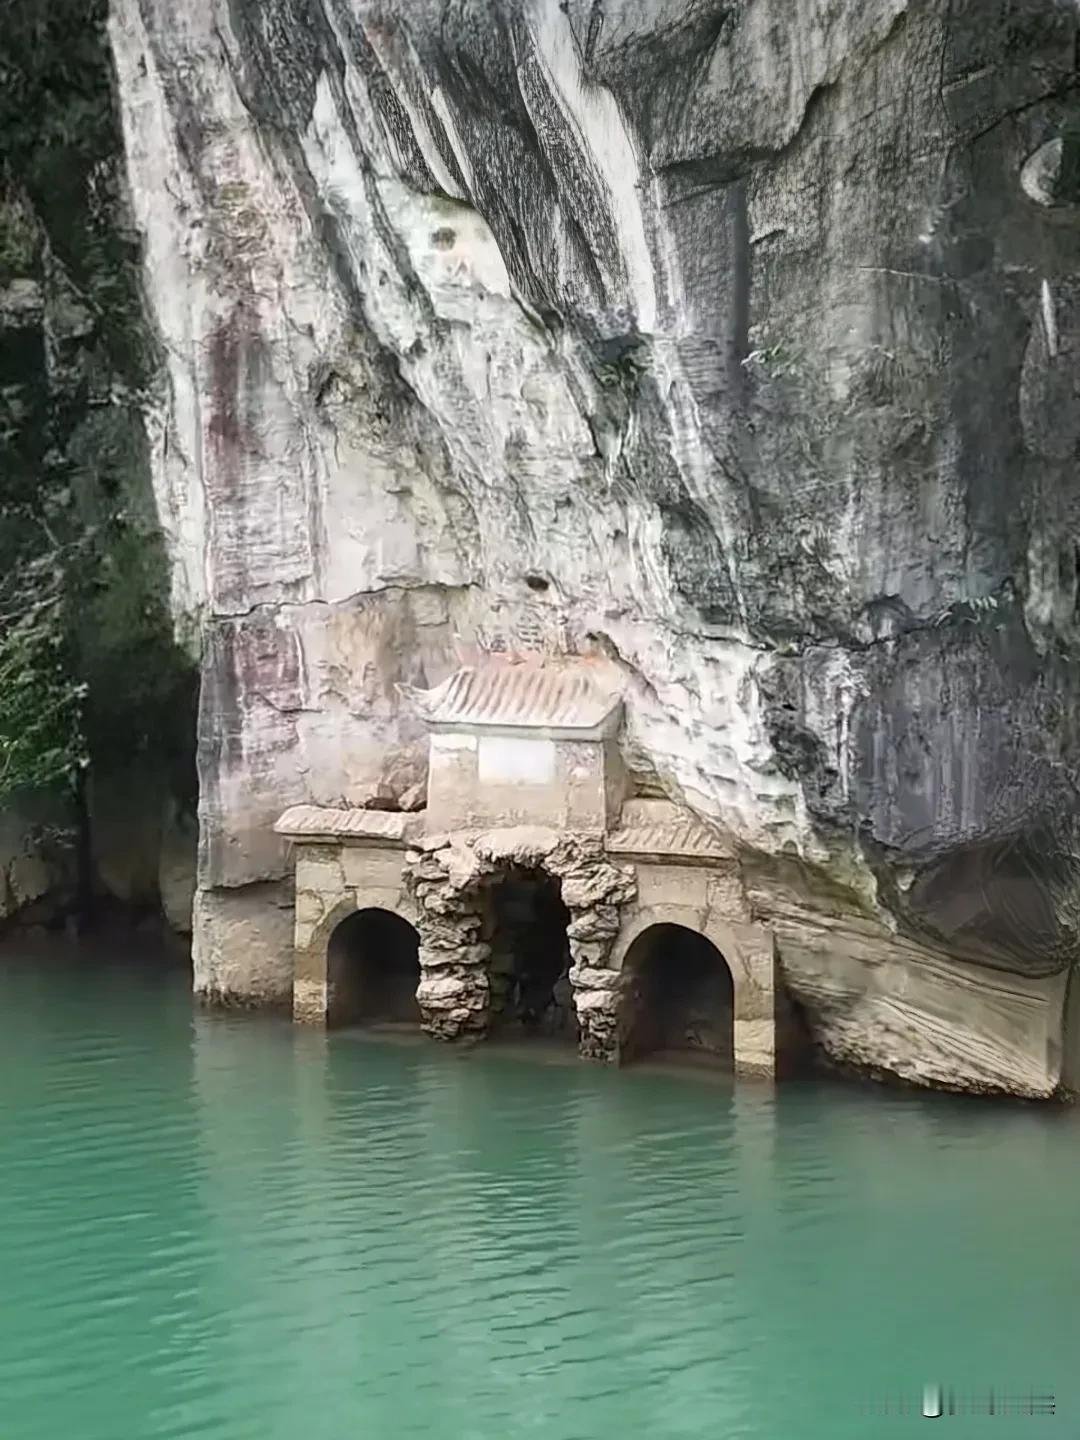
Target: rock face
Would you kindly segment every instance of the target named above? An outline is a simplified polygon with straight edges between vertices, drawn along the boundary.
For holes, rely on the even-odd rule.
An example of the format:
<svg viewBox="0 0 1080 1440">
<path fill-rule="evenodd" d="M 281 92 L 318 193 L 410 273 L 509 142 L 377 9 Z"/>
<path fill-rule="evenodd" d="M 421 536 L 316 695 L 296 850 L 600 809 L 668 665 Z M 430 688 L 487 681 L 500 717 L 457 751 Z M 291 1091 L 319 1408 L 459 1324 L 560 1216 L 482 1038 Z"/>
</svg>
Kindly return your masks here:
<svg viewBox="0 0 1080 1440">
<path fill-rule="evenodd" d="M 163 808 L 194 812 L 194 663 L 176 644 L 168 602 L 168 561 L 160 538 L 143 417 L 144 387 L 156 370 L 156 349 L 141 303 L 139 236 L 128 225 L 124 161 L 106 23 L 107 0 L 13 0 L 5 6 L 0 111 L 0 653 L 0 878 L 0 922 L 59 921 L 75 908 L 85 921 L 92 897 L 141 907 L 158 904 Z M 17 643 L 18 626 L 49 615 L 41 640 Z M 62 783 L 59 772 L 77 757 L 88 763 L 80 786 Z"/>
<path fill-rule="evenodd" d="M 423 744 L 394 687 L 435 684 L 455 667 L 454 643 L 608 654 L 628 676 L 626 757 L 640 784 L 683 801 L 733 837 L 756 915 L 775 929 L 786 980 L 819 1043 L 836 1059 L 930 1084 L 1048 1094 L 1080 1047 L 1063 1025 L 1080 915 L 1073 837 L 1080 749 L 1080 486 L 1080 97 L 1077 68 L 1080 11 L 1066 0 L 418 0 L 113 0 L 111 29 L 148 296 L 167 357 L 149 427 L 159 510 L 171 544 L 174 612 L 202 620 L 206 636 L 200 725 L 201 849 L 195 939 L 197 987 L 235 1000 L 286 999 L 291 957 L 278 947 L 289 866 L 271 824 L 284 805 L 401 797 L 422 779 Z"/>
<path fill-rule="evenodd" d="M 17 916 L 28 918 L 36 923 L 62 913 L 76 885 L 75 865 L 70 843 L 64 844 L 70 833 L 70 816 L 58 805 L 40 802 L 34 810 L 26 803 L 21 811 L 10 807 L 0 814 L 0 926 Z"/>
</svg>

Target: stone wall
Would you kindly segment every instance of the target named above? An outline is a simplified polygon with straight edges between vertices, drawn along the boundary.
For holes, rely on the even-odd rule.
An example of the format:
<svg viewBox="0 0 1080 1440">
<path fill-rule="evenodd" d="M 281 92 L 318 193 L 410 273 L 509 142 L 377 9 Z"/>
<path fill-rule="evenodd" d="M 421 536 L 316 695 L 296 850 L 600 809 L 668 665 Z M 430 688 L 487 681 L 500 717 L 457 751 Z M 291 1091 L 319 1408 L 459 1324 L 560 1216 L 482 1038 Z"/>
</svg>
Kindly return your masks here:
<svg viewBox="0 0 1080 1440">
<path fill-rule="evenodd" d="M 482 829 L 495 824 L 549 826 L 581 834 L 602 832 L 621 799 L 619 783 L 621 760 L 608 742 L 580 742 L 536 736 L 454 733 L 431 736 L 428 823 L 432 832 L 451 828 Z"/>
<path fill-rule="evenodd" d="M 327 970 L 327 948 L 336 925 L 356 911 L 372 908 L 389 911 L 415 924 L 415 904 L 406 883 L 404 851 L 397 849 L 380 849 L 329 844 L 298 846 L 296 853 L 295 928 L 287 954 L 290 965 L 290 994 L 294 1019 L 308 1023 L 325 1023 L 330 1007 Z"/>
<path fill-rule="evenodd" d="M 413 923 L 419 934 L 420 981 L 417 996 L 425 1031 L 439 1039 L 480 1038 L 497 1022 L 505 996 L 502 958 L 495 947 L 493 898 L 501 885 L 523 874 L 551 878 L 568 913 L 567 932 L 571 962 L 567 978 L 583 1057 L 608 1061 L 621 1060 L 629 1021 L 627 957 L 636 941 L 657 926 L 678 925 L 709 940 L 731 973 L 734 1000 L 733 1031 L 735 1069 L 742 1075 L 776 1076 L 778 1051 L 790 1042 L 772 935 L 753 920 L 734 869 L 657 861 L 613 862 L 596 836 L 565 834 L 536 826 L 416 837 L 408 849 L 307 841 L 297 846 L 292 1008 L 297 1021 L 325 1023 L 332 1007 L 328 988 L 327 949 L 336 926 L 358 910 L 377 909 L 392 912 Z M 263 999 L 286 993 L 286 974 L 274 970 Z"/>
<path fill-rule="evenodd" d="M 772 1077 L 776 1072 L 776 1021 L 783 1012 L 782 997 L 777 994 L 777 961 L 773 934 L 754 921 L 736 867 L 714 868 L 672 864 L 639 862 L 634 866 L 637 879 L 637 901 L 624 912 L 623 922 L 611 962 L 614 969 L 621 972 L 632 944 L 656 924 L 678 924 L 709 939 L 715 946 L 732 972 L 734 995 L 734 1051 L 738 1072 Z"/>
</svg>

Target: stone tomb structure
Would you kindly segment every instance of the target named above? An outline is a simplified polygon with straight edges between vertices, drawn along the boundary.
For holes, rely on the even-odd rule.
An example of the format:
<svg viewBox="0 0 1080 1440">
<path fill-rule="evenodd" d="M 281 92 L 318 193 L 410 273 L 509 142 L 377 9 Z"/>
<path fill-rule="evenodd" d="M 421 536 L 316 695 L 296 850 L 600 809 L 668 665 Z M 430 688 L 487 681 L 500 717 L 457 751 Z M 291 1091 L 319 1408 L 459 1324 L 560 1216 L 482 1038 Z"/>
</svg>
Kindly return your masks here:
<svg viewBox="0 0 1080 1440">
<path fill-rule="evenodd" d="M 749 913 L 735 854 L 709 826 L 668 800 L 630 798 L 618 738 L 622 720 L 621 676 L 606 660 L 515 661 L 491 657 L 461 669 L 434 690 L 404 692 L 426 722 L 430 748 L 426 809 L 413 813 L 297 806 L 283 814 L 275 829 L 293 842 L 297 870 L 293 1017 L 299 1022 L 417 1024 L 440 1040 L 480 1037 L 501 1029 L 576 1038 L 582 1056 L 616 1062 L 674 1050 L 765 1078 L 776 1075 L 779 996 L 773 938 Z"/>
</svg>

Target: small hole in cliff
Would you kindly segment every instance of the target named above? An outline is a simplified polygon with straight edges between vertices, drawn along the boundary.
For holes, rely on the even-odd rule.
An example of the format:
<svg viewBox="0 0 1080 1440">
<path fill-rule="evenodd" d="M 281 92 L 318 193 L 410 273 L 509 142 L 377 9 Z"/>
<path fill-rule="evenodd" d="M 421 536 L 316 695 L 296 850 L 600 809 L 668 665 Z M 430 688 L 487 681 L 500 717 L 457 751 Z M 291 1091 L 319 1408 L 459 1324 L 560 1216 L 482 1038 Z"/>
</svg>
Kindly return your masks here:
<svg viewBox="0 0 1080 1440">
<path fill-rule="evenodd" d="M 705 624 L 712 625 L 725 625 L 731 620 L 731 611 L 727 605 L 719 604 L 706 604 L 701 607 L 702 618 Z"/>
<path fill-rule="evenodd" d="M 533 574 L 525 575 L 525 582 L 528 587 L 535 592 L 542 593 L 548 591 L 550 582 L 541 575 Z"/>
<path fill-rule="evenodd" d="M 450 227 L 441 227 L 433 232 L 430 237 L 432 245 L 439 250 L 446 250 L 452 247 L 456 239 L 456 232 Z"/>
<path fill-rule="evenodd" d="M 1080 202 L 1080 128 L 1069 127 L 1065 132 L 1050 139 L 1029 156 L 1021 168 L 1020 177 L 1021 186 L 1030 199 L 1043 206 L 1050 208 L 1074 206 Z"/>
</svg>

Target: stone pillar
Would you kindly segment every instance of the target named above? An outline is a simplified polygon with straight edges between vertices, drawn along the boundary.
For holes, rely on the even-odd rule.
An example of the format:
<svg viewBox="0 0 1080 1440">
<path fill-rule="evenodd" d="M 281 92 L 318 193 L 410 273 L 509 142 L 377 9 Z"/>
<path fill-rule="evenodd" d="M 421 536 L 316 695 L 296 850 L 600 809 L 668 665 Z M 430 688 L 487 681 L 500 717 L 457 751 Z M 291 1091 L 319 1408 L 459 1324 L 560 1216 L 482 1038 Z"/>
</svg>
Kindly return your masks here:
<svg viewBox="0 0 1080 1440">
<path fill-rule="evenodd" d="M 304 846 L 297 849 L 292 1014 L 296 1023 L 326 1025 L 329 1007 L 327 953 L 332 926 L 328 921 L 340 907 L 347 894 L 341 863 L 340 850 L 326 846 Z"/>
<path fill-rule="evenodd" d="M 620 1054 L 620 1013 L 621 977 L 618 972 L 607 968 L 582 965 L 576 961 L 569 975 L 573 986 L 573 1000 L 579 1028 L 579 1051 L 582 1058 L 617 1064 Z"/>
<path fill-rule="evenodd" d="M 619 1061 L 621 975 L 607 964 L 621 924 L 620 908 L 636 895 L 636 879 L 631 867 L 616 867 L 607 860 L 599 846 L 586 844 L 568 848 L 556 859 L 562 882 L 562 900 L 572 915 L 568 930 L 572 962 L 569 976 L 579 1031 L 579 1051 L 583 1058 L 613 1063 Z"/>
<path fill-rule="evenodd" d="M 419 958 L 421 978 L 416 997 L 422 1016 L 422 1028 L 434 1038 L 450 1040 L 487 1033 L 490 1022 L 490 985 L 488 971 L 489 947 L 475 938 L 479 931 L 479 919 L 472 923 L 467 916 L 454 923 L 431 927 L 421 913 Z"/>
<path fill-rule="evenodd" d="M 295 1023 L 321 1025 L 327 1024 L 328 1008 L 327 969 L 326 952 L 324 947 L 320 955 L 313 952 L 296 953 L 294 974 L 292 1016 Z"/>
<path fill-rule="evenodd" d="M 483 896 L 469 862 L 469 851 L 445 843 L 426 852 L 410 852 L 407 858 L 411 887 L 416 898 L 421 978 L 417 993 L 424 1031 L 435 1038 L 449 1040 L 486 1034 L 491 1020 L 490 947 L 483 938 Z"/>
<path fill-rule="evenodd" d="M 771 932 L 756 924 L 740 924 L 732 927 L 739 949 L 739 971 L 734 988 L 734 1068 L 737 1076 L 775 1079 L 777 1070 L 777 1003 L 775 943 Z"/>
</svg>

